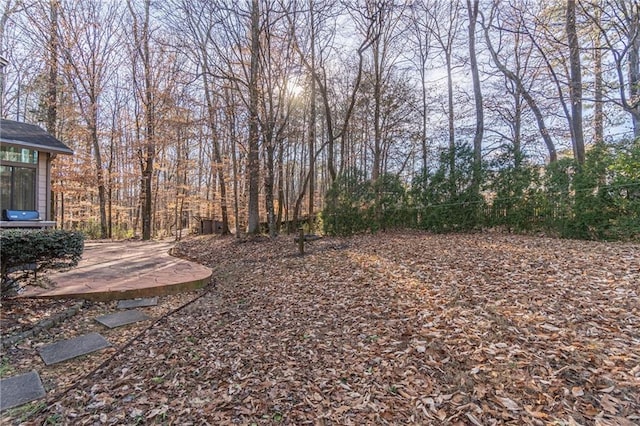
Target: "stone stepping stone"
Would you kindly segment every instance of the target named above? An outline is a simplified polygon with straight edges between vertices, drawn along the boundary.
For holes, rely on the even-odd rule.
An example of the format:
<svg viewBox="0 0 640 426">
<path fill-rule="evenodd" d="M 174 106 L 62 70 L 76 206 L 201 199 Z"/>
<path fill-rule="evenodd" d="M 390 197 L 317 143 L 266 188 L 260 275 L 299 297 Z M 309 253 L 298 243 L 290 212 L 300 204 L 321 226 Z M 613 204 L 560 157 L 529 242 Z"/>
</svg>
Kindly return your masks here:
<svg viewBox="0 0 640 426">
<path fill-rule="evenodd" d="M 44 389 L 39 374 L 35 371 L 17 376 L 5 378 L 0 380 L 0 411 L 7 409 L 16 407 L 46 396 L 46 393 Z"/>
<path fill-rule="evenodd" d="M 142 312 L 137 310 L 126 310 L 128 311 L 119 312 L 111 314 L 104 315 L 96 318 L 95 320 L 109 328 L 113 328 L 137 322 L 146 320 L 151 318 Z"/>
<path fill-rule="evenodd" d="M 125 300 L 120 300 L 117 305 L 117 309 L 128 309 L 141 307 L 156 306 L 158 302 L 158 297 L 153 297 L 151 298 L 140 298 Z"/>
<path fill-rule="evenodd" d="M 104 337 L 97 333 L 91 333 L 77 337 L 57 342 L 39 349 L 40 355 L 46 365 L 50 365 L 64 361 L 102 349 L 111 346 L 111 345 Z"/>
</svg>

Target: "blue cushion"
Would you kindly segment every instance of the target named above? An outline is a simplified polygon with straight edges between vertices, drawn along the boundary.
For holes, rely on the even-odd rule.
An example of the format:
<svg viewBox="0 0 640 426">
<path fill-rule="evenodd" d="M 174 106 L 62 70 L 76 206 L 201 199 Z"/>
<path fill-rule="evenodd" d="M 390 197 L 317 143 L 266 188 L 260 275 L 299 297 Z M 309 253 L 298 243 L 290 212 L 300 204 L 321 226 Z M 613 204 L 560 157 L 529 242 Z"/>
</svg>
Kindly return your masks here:
<svg viewBox="0 0 640 426">
<path fill-rule="evenodd" d="M 6 220 L 11 221 L 36 221 L 40 220 L 39 211 L 11 210 L 5 210 L 4 213 Z"/>
</svg>

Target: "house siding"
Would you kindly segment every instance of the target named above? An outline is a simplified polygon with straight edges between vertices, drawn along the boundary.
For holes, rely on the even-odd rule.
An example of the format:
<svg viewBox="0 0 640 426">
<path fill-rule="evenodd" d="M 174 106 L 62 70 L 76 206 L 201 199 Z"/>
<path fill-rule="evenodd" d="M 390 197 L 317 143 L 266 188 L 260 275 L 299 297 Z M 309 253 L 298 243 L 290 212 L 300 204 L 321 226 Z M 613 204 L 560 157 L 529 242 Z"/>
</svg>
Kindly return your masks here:
<svg viewBox="0 0 640 426">
<path fill-rule="evenodd" d="M 39 213 L 42 220 L 49 220 L 48 209 L 48 190 L 49 186 L 48 177 L 48 172 L 49 154 L 44 152 L 38 152 L 38 165 L 36 174 L 37 186 L 36 205 L 36 209 Z"/>
</svg>

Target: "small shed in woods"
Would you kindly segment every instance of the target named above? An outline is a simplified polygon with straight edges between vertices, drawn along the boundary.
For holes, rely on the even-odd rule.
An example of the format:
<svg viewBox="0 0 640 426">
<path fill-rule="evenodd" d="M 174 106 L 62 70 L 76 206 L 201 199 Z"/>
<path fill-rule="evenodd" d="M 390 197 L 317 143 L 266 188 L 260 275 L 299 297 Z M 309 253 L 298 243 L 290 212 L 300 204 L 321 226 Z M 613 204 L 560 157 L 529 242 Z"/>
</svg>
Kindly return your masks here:
<svg viewBox="0 0 640 426">
<path fill-rule="evenodd" d="M 51 213 L 51 162 L 58 154 L 72 155 L 73 151 L 60 141 L 38 126 L 21 122 L 0 119 L 0 208 L 2 212 L 0 228 L 49 227 L 55 226 Z M 21 214 L 28 220 L 22 220 Z"/>
</svg>

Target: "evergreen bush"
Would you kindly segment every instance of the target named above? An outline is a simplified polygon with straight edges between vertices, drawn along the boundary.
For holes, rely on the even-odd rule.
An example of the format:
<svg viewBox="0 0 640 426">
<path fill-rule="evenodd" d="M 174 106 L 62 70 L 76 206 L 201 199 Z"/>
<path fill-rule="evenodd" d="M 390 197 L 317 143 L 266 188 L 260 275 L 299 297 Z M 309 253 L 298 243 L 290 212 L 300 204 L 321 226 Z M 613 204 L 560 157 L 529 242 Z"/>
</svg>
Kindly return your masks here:
<svg viewBox="0 0 640 426">
<path fill-rule="evenodd" d="M 7 290 L 26 278 L 26 274 L 18 275 L 18 271 L 32 270 L 36 273 L 44 270 L 61 269 L 76 266 L 81 258 L 84 247 L 84 235 L 78 232 L 62 230 L 3 230 L 0 234 L 0 259 L 1 289 L 3 293 Z"/>
<path fill-rule="evenodd" d="M 448 150 L 442 152 L 440 158 L 440 167 L 432 174 L 424 171 L 413 183 L 411 194 L 417 210 L 416 224 L 419 228 L 437 232 L 467 231 L 478 227 L 483 219 L 481 213 L 484 206 L 484 202 L 477 185 L 473 185 L 474 165 L 473 151 L 468 144 L 460 144 L 456 146 L 454 153 Z M 451 172 L 451 165 L 452 154 L 455 165 L 455 172 Z"/>
<path fill-rule="evenodd" d="M 527 162 L 526 158 L 505 146 L 489 167 L 482 165 L 482 186 L 474 182 L 474 161 L 472 148 L 465 144 L 458 145 L 453 153 L 443 149 L 437 170 L 430 172 L 424 171 L 414 179 L 408 192 L 399 176 L 385 173 L 374 182 L 368 181 L 363 173 L 352 170 L 338 177 L 327 193 L 325 207 L 322 213 L 324 232 L 330 235 L 350 235 L 361 232 L 401 227 L 408 228 L 413 227 L 436 232 L 469 231 L 483 226 L 498 227 L 514 232 L 541 232 L 566 238 L 620 240 L 640 240 L 640 141 L 628 141 L 609 145 L 599 144 L 588 149 L 584 165 L 569 158 L 561 159 L 545 167 Z M 451 172 L 452 162 L 456 169 Z"/>
<path fill-rule="evenodd" d="M 325 207 L 322 212 L 324 232 L 328 235 L 332 235 L 349 236 L 369 229 L 369 223 L 371 192 L 370 183 L 364 179 L 364 175 L 357 170 L 350 170 L 336 178 L 326 195 L 325 202 Z"/>
<path fill-rule="evenodd" d="M 491 171 L 487 188 L 491 192 L 493 200 L 487 211 L 486 224 L 491 227 L 502 227 L 511 232 L 528 232 L 534 230 L 538 225 L 538 215 L 540 199 L 539 192 L 540 182 L 538 168 L 526 162 L 526 158 L 519 152 L 514 151 L 512 147 L 505 146 L 502 154 L 497 156 L 490 164 Z"/>
</svg>

